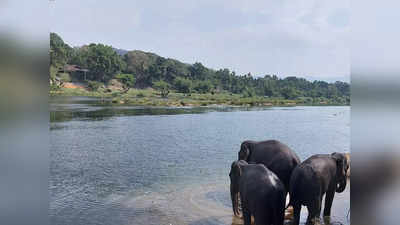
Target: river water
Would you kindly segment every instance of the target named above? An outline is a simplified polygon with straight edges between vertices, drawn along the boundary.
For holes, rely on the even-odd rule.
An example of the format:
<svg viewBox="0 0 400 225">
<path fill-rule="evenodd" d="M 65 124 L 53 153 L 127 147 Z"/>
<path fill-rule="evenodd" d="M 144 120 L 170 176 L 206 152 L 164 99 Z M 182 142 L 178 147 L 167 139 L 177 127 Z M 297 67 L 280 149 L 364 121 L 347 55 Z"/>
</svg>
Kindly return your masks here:
<svg viewBox="0 0 400 225">
<path fill-rule="evenodd" d="M 194 225 L 241 224 L 241 220 L 232 216 L 232 212 L 229 191 L 229 171 L 231 162 L 236 159 L 240 144 L 245 139 L 255 140 L 276 139 L 285 143 L 295 151 L 302 160 L 314 154 L 349 151 L 350 145 L 350 107 L 273 107 L 257 108 L 227 107 L 204 108 L 161 108 L 114 106 L 94 98 L 74 97 L 50 98 L 50 178 L 49 182 L 50 200 L 50 222 L 54 225 L 170 225 Z M 332 210 L 331 224 L 350 224 L 347 214 L 350 207 L 349 185 L 344 193 L 336 194 Z M 302 211 L 302 222 L 306 219 L 307 213 L 305 207 Z"/>
</svg>

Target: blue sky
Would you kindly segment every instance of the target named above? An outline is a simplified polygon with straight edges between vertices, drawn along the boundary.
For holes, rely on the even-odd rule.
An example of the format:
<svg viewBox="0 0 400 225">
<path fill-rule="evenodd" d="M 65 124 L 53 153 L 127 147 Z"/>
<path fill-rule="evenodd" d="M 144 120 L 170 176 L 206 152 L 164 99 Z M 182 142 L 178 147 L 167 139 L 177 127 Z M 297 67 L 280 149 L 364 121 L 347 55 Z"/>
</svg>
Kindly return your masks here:
<svg viewBox="0 0 400 225">
<path fill-rule="evenodd" d="M 349 0 L 254 0 L 250 1 L 224 0 L 204 0 L 200 1 L 188 0 L 141 1 L 131 0 L 122 1 L 88 0 L 83 1 L 69 0 L 56 0 L 50 4 L 51 31 L 60 34 L 69 45 L 78 46 L 89 43 L 102 43 L 129 50 L 136 49 L 153 52 L 165 57 L 175 58 L 184 62 L 191 63 L 198 61 L 211 68 L 229 68 L 239 74 L 250 73 L 256 76 L 268 74 L 276 74 L 281 77 L 293 75 L 305 77 L 309 79 L 336 80 L 349 80 L 350 68 L 350 46 Z"/>
</svg>

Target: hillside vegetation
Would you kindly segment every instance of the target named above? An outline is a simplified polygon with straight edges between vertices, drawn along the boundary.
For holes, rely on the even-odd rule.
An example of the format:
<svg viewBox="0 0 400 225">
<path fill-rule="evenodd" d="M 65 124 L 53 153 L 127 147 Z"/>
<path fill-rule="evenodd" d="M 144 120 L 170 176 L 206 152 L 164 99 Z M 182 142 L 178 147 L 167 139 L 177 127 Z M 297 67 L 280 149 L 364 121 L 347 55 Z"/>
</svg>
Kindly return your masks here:
<svg viewBox="0 0 400 225">
<path fill-rule="evenodd" d="M 226 68 L 217 70 L 208 68 L 201 63 L 187 64 L 174 59 L 161 57 L 156 54 L 137 50 L 128 51 L 101 44 L 91 44 L 78 47 L 72 47 L 66 44 L 58 34 L 50 33 L 50 73 L 51 95 L 78 95 L 107 96 L 124 99 L 117 102 L 131 102 L 139 104 L 135 99 L 144 97 L 146 92 L 149 98 L 163 98 L 156 101 L 169 103 L 168 98 L 173 99 L 179 97 L 177 101 L 203 99 L 208 102 L 203 104 L 230 104 L 234 101 L 249 104 L 256 102 L 266 105 L 280 103 L 301 104 L 327 104 L 348 105 L 350 101 L 350 87 L 348 83 L 339 81 L 332 83 L 321 81 L 309 81 L 303 78 L 293 77 L 279 78 L 275 75 L 252 76 L 251 73 L 240 75 Z M 87 85 L 84 90 L 65 90 L 63 83 L 72 81 Z M 107 87 L 111 80 L 116 80 L 123 85 L 123 90 L 115 92 Z M 65 71 L 65 65 L 75 65 L 82 69 L 87 69 L 87 72 L 75 71 Z M 212 99 L 226 99 L 222 102 L 208 101 Z M 143 94 L 137 96 L 138 92 Z"/>
</svg>

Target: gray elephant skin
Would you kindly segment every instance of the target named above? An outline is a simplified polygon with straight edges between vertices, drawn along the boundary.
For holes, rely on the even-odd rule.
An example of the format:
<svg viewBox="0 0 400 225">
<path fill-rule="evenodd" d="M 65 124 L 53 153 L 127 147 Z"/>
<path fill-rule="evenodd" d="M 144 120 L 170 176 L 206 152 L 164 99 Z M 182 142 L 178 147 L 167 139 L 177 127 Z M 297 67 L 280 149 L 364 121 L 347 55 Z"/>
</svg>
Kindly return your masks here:
<svg viewBox="0 0 400 225">
<path fill-rule="evenodd" d="M 268 225 L 272 224 L 277 225 L 283 225 L 284 219 L 285 203 L 286 191 L 283 184 L 275 174 L 262 164 L 249 164 L 245 161 L 241 160 L 232 163 L 229 176 L 231 181 L 230 188 L 232 203 L 233 213 L 238 216 L 239 212 L 238 206 L 239 200 L 239 193 L 241 203 L 244 222 L 244 225 L 251 225 L 251 216 L 254 216 L 255 225 Z"/>
<path fill-rule="evenodd" d="M 290 186 L 289 190 L 290 194 L 290 201 L 289 205 L 293 205 L 294 215 L 293 224 L 299 225 L 301 206 L 303 205 L 307 207 L 309 213 L 307 220 L 308 223 L 313 223 L 315 219 L 319 219 L 321 212 L 322 197 L 326 194 L 325 200 L 324 217 L 328 219 L 331 213 L 331 208 L 335 193 L 336 192 L 340 193 L 344 191 L 346 187 L 347 181 L 346 173 L 349 166 L 345 154 L 339 153 L 334 153 L 330 154 L 322 154 L 314 155 L 307 159 L 295 168 L 290 179 Z"/>
<path fill-rule="evenodd" d="M 275 173 L 278 177 L 283 183 L 286 189 L 289 190 L 289 185 L 291 174 L 295 167 L 300 164 L 300 160 L 296 153 L 292 150 L 286 145 L 276 140 L 270 140 L 257 142 L 248 140 L 242 143 L 238 155 L 238 160 L 244 160 L 250 163 L 260 163 L 266 166 L 270 170 Z"/>
</svg>

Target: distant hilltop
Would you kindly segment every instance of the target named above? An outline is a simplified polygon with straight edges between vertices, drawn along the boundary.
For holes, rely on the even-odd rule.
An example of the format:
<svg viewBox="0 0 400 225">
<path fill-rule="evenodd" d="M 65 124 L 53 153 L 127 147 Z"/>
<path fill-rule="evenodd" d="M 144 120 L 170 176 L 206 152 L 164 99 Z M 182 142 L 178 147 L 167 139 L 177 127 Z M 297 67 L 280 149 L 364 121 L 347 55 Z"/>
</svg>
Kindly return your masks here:
<svg viewBox="0 0 400 225">
<path fill-rule="evenodd" d="M 113 48 L 116 53 L 121 56 L 123 56 L 129 52 L 130 51 L 122 49 L 114 48 Z"/>
</svg>

